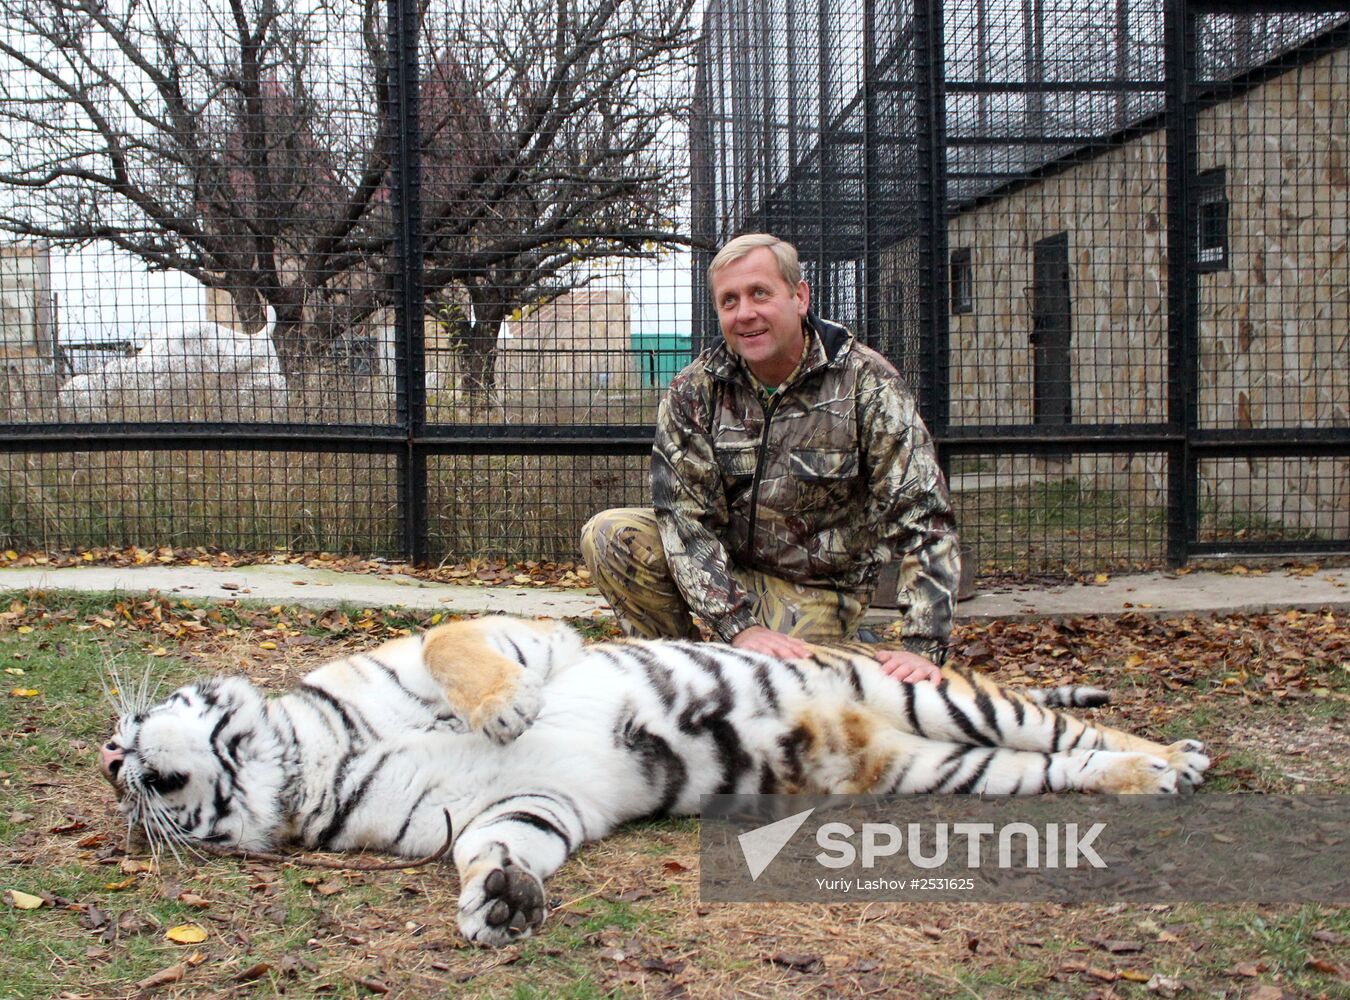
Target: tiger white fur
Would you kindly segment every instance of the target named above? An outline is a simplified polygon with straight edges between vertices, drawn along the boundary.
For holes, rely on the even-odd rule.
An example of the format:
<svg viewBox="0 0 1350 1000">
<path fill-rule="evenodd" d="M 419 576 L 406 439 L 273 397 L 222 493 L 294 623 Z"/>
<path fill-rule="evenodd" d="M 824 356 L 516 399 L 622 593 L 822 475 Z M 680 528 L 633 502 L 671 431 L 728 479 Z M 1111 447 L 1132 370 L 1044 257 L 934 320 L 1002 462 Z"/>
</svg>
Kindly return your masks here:
<svg viewBox="0 0 1350 1000">
<path fill-rule="evenodd" d="M 101 753 L 102 770 L 119 792 L 122 812 L 155 843 L 219 845 L 253 851 L 289 845 L 328 850 L 374 849 L 412 858 L 434 853 L 446 839 L 446 812 L 453 821 L 453 857 L 460 875 L 459 926 L 466 939 L 497 946 L 531 933 L 546 915 L 543 883 L 578 846 L 638 817 L 695 813 L 703 793 L 934 792 L 1005 794 L 1068 790 L 1169 793 L 1197 786 L 1210 762 L 1195 740 L 1164 746 L 1075 718 L 1052 705 L 1099 704 L 1105 694 L 1083 687 L 1024 693 L 1005 690 L 979 675 L 944 667 L 941 681 L 903 684 L 885 676 L 865 651 L 816 648 L 808 660 L 786 662 L 724 646 L 676 641 L 620 641 L 586 646 L 566 625 L 492 617 L 449 624 L 319 667 L 287 694 L 269 698 L 242 678 L 215 678 L 187 685 L 153 707 L 123 715 Z"/>
</svg>

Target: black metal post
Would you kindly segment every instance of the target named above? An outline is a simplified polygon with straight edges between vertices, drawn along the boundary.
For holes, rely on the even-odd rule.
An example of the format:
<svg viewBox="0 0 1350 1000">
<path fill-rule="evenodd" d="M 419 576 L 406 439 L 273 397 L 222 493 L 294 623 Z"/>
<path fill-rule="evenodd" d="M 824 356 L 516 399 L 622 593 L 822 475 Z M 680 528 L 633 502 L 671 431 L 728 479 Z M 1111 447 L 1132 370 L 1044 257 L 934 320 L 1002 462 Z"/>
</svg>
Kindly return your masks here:
<svg viewBox="0 0 1350 1000">
<path fill-rule="evenodd" d="M 864 90 L 863 138 L 864 194 L 862 207 L 863 243 L 861 262 L 863 273 L 863 329 L 861 333 L 868 344 L 889 354 L 892 350 L 889 337 L 883 337 L 881 326 L 881 242 L 880 221 L 883 216 L 893 219 L 894 213 L 882 208 L 884 196 L 879 185 L 880 175 L 878 125 L 879 110 L 877 92 L 878 80 L 875 0 L 864 0 L 863 28 Z"/>
<path fill-rule="evenodd" d="M 399 462 L 402 532 L 406 555 L 416 566 L 429 560 L 427 455 L 417 442 L 426 431 L 426 400 L 424 342 L 424 299 L 421 230 L 420 126 L 418 108 L 418 6 L 416 0 L 388 0 L 388 110 L 392 125 L 391 152 L 394 180 L 391 193 L 395 251 L 395 346 L 397 415 L 407 441 Z"/>
<path fill-rule="evenodd" d="M 926 261 L 921 250 L 919 286 L 920 334 L 925 342 L 921 353 L 920 412 L 931 433 L 938 438 L 948 430 L 950 406 L 949 357 L 948 242 L 946 202 L 946 158 L 944 42 L 942 0 L 914 0 L 916 92 L 919 155 L 918 193 L 923 202 L 920 232 L 921 247 L 926 249 Z"/>
<path fill-rule="evenodd" d="M 1191 180 L 1197 172 L 1196 113 L 1190 90 L 1194 70 L 1195 22 L 1186 0 L 1167 0 L 1164 12 L 1167 174 L 1168 292 L 1168 427 L 1180 435 L 1179 442 L 1168 449 L 1168 496 L 1167 561 L 1175 567 L 1186 563 L 1190 545 L 1199 539 L 1198 465 L 1189 443 L 1198 426 L 1198 313 L 1198 287 L 1194 242 L 1195 216 L 1190 194 Z"/>
</svg>

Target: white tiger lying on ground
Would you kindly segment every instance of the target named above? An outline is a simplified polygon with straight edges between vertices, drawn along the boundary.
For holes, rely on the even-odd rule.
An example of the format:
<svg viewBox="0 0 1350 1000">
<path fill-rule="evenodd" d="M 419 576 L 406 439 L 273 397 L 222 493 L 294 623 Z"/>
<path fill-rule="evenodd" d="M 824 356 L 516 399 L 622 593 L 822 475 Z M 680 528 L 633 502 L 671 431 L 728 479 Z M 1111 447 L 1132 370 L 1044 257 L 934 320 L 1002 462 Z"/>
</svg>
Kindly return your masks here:
<svg viewBox="0 0 1350 1000">
<path fill-rule="evenodd" d="M 1198 785 L 1209 762 L 1195 740 L 1164 746 L 1074 718 L 1048 705 L 1100 705 L 1106 694 L 1091 688 L 1060 688 L 1026 694 L 1002 689 L 986 678 L 947 667 L 939 683 L 903 684 L 885 676 L 866 652 L 817 648 L 810 660 L 785 662 L 711 643 L 621 641 L 588 646 L 566 625 L 492 617 L 444 625 L 317 668 L 292 692 L 270 699 L 242 677 L 209 679 L 183 687 L 156 706 L 126 713 L 101 752 L 102 771 L 117 789 L 126 818 L 159 845 L 203 843 L 256 851 L 284 845 L 333 850 L 372 848 L 414 858 L 435 852 L 446 840 L 446 810 L 454 822 L 453 856 L 461 877 L 459 928 L 474 943 L 497 946 L 528 934 L 545 919 L 543 883 L 577 847 L 641 816 L 696 813 L 703 793 L 783 793 L 940 792 L 1001 794 L 1057 791 L 1174 792 Z"/>
</svg>

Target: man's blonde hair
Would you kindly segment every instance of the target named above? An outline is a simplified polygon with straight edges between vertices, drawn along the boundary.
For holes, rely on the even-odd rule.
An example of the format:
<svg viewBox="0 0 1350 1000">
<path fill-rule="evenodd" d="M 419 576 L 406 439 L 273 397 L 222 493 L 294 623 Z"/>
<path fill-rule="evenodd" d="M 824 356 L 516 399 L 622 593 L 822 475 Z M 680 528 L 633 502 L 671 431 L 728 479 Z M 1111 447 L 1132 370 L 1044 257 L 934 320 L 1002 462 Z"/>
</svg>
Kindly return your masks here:
<svg viewBox="0 0 1350 1000">
<path fill-rule="evenodd" d="M 708 280 L 710 292 L 715 274 L 728 265 L 746 256 L 755 249 L 766 248 L 774 255 L 780 274 L 791 288 L 795 290 L 802 279 L 798 251 L 793 245 L 775 236 L 765 233 L 750 233 L 731 239 L 716 255 L 708 267 Z"/>
</svg>

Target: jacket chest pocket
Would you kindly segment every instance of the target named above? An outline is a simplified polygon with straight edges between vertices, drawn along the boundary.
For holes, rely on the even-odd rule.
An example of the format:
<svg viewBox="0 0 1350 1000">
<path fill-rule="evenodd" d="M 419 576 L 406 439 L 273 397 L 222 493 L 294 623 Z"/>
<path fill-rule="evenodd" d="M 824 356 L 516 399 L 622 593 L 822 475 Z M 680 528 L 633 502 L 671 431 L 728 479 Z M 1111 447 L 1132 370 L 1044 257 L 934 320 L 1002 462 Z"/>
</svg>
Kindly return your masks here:
<svg viewBox="0 0 1350 1000">
<path fill-rule="evenodd" d="M 728 499 L 734 501 L 741 494 L 748 490 L 757 468 L 759 450 L 756 441 L 729 441 L 716 443 L 715 450 L 718 467 L 723 479 Z"/>
<path fill-rule="evenodd" d="M 797 488 L 798 502 L 802 508 L 820 510 L 844 503 L 850 499 L 859 475 L 859 459 L 855 450 L 794 449 L 789 456 L 789 473 Z"/>
</svg>

